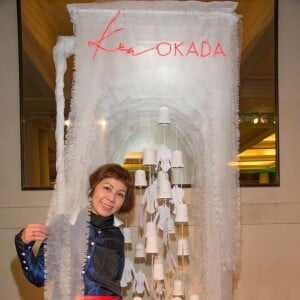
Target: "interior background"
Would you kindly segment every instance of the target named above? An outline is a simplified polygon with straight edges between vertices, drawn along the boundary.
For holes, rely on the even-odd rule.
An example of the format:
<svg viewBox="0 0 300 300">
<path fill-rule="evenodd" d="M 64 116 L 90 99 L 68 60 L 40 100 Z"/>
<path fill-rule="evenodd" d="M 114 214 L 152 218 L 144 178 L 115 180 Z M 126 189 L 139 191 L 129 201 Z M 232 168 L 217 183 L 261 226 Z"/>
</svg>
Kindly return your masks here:
<svg viewBox="0 0 300 300">
<path fill-rule="evenodd" d="M 56 114 L 55 95 L 55 69 L 53 59 L 53 48 L 56 43 L 58 36 L 68 36 L 73 35 L 73 28 L 66 5 L 68 3 L 88 2 L 92 0 L 52 0 L 51 2 L 43 0 L 17 0 L 19 4 L 20 18 L 20 37 L 22 49 L 20 53 L 21 65 L 21 102 L 22 148 L 23 158 L 21 162 L 23 175 L 22 185 L 23 189 L 52 189 L 56 179 L 56 154 L 55 131 Z M 275 46 L 274 35 L 277 39 L 277 30 L 274 24 L 276 5 L 275 0 L 238 0 L 236 12 L 242 16 L 240 78 L 239 101 L 240 125 L 239 155 L 240 181 L 241 186 L 266 185 L 279 185 L 279 175 L 276 166 L 277 155 L 276 151 L 278 136 L 277 127 L 276 86 Z M 68 58 L 68 68 L 64 75 L 65 119 L 68 119 L 71 97 L 73 69 L 73 57 Z M 142 151 L 136 134 L 136 148 L 125 157 L 124 166 L 134 173 L 140 166 Z M 184 173 L 188 174 L 189 166 L 188 159 L 185 164 Z M 213 0 L 201 0 L 207 2 Z M 100 0 L 105 2 L 110 0 Z"/>
</svg>

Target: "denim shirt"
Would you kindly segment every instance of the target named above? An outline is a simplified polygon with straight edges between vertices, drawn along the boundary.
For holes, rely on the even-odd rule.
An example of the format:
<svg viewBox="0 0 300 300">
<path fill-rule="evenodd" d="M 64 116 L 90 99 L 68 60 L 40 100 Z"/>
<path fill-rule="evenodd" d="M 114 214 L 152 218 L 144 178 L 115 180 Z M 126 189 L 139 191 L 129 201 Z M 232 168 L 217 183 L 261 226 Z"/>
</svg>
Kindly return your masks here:
<svg viewBox="0 0 300 300">
<path fill-rule="evenodd" d="M 120 229 L 114 226 L 114 216 L 102 217 L 91 213 L 91 219 L 89 231 L 88 247 L 87 258 L 82 273 L 85 289 L 85 295 L 116 295 L 121 296 L 121 291 L 120 282 L 124 266 L 124 237 Z M 27 244 L 24 243 L 21 238 L 22 231 L 15 236 L 15 244 L 18 256 L 24 273 L 29 282 L 39 287 L 44 285 L 45 278 L 44 269 L 44 245 L 43 242 L 35 256 L 32 250 L 34 242 Z"/>
</svg>

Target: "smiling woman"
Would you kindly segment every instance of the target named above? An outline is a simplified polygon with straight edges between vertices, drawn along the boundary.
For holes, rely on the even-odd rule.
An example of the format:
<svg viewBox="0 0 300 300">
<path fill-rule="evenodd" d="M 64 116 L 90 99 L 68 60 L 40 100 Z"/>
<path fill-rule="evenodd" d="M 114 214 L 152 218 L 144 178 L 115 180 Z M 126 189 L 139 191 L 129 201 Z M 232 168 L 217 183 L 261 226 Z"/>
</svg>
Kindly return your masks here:
<svg viewBox="0 0 300 300">
<path fill-rule="evenodd" d="M 52 189 L 54 185 L 56 176 L 56 151 L 55 134 L 56 112 L 54 91 L 55 87 L 55 71 L 52 52 L 58 36 L 68 36 L 73 35 L 73 30 L 66 4 L 80 2 L 91 2 L 79 0 L 74 1 L 60 0 L 49 1 L 41 0 L 17 0 L 18 10 L 19 33 L 20 77 L 21 137 L 22 173 L 22 189 Z M 277 92 L 277 0 L 239 0 L 237 12 L 242 15 L 243 29 L 240 72 L 240 151 L 238 165 L 240 169 L 240 178 L 241 186 L 279 185 L 278 113 Z M 212 53 L 223 56 L 224 50 L 218 43 L 206 44 L 210 41 L 204 41 L 203 47 L 199 46 L 199 41 L 191 42 L 185 45 L 177 44 L 159 44 L 154 47 L 158 55 L 166 55 L 166 49 L 172 48 L 172 56 L 175 50 L 179 57 L 181 53 L 192 55 L 201 54 L 201 49 L 206 50 L 210 47 Z M 68 61 L 68 69 L 65 75 L 65 118 L 67 122 L 71 99 L 73 62 L 71 57 Z M 139 167 L 139 158 L 129 157 L 124 161 L 133 171 Z M 134 55 L 131 45 L 127 46 L 120 44 L 117 50 Z M 138 154 L 143 149 L 135 149 Z M 69 128 L 66 122 L 65 130 Z M 138 161 L 137 166 L 133 163 Z"/>
</svg>

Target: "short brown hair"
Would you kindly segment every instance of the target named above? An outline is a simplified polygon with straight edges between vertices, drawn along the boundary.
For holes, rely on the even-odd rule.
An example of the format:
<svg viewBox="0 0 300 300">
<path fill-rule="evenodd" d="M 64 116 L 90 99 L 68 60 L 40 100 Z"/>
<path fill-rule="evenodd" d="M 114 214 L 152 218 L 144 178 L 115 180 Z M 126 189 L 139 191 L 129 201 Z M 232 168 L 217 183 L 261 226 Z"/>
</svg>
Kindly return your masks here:
<svg viewBox="0 0 300 300">
<path fill-rule="evenodd" d="M 103 179 L 108 178 L 113 178 L 121 181 L 127 187 L 127 191 L 125 197 L 124 203 L 118 212 L 123 213 L 129 212 L 134 206 L 135 199 L 134 186 L 134 180 L 129 171 L 121 166 L 122 165 L 111 163 L 103 165 L 98 168 L 91 174 L 89 178 L 90 188 L 89 196 L 93 195 L 95 188 Z"/>
</svg>

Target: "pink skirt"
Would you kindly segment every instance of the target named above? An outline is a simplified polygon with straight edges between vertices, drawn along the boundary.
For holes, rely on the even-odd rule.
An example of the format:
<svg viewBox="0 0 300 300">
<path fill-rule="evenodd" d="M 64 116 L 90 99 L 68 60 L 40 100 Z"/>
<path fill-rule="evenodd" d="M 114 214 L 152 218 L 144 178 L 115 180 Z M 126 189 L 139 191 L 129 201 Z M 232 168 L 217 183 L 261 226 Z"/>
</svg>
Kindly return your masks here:
<svg viewBox="0 0 300 300">
<path fill-rule="evenodd" d="M 121 299 L 117 296 L 95 296 L 87 295 L 86 297 L 85 295 L 83 299 L 86 300 L 117 300 Z"/>
</svg>

